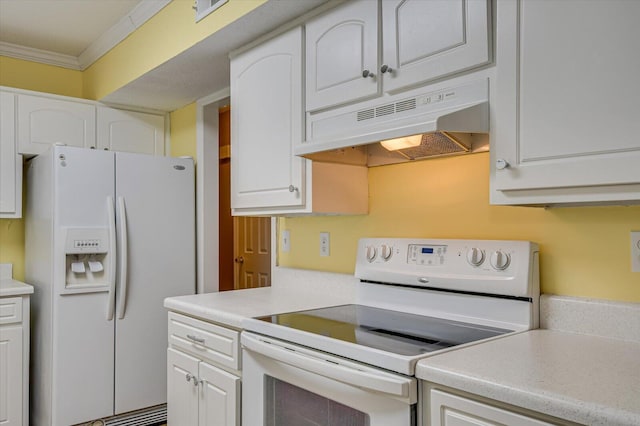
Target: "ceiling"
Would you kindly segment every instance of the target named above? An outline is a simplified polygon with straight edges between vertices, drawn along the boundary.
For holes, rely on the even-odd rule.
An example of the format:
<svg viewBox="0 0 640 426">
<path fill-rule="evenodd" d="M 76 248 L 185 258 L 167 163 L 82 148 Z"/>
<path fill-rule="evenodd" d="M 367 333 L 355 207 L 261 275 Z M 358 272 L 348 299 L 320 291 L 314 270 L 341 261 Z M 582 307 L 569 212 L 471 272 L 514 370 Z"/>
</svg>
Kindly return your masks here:
<svg viewBox="0 0 640 426">
<path fill-rule="evenodd" d="M 167 4 L 171 0 L 0 0 L 0 54 L 7 54 L 7 49 L 38 49 L 39 57 L 45 58 L 47 54 L 61 56 L 70 63 L 69 68 L 84 69 L 125 37 L 140 25 Z M 106 103 L 147 108 L 165 111 L 172 111 L 203 97 L 229 87 L 229 52 L 242 46 L 283 25 L 290 25 L 292 20 L 322 4 L 328 0 L 269 0 L 264 4 L 168 61 L 100 100 Z M 119 40 L 113 36 L 114 28 L 119 28 Z M 65 66 L 61 63 L 48 62 L 46 58 L 42 62 Z M 37 59 L 21 57 L 30 60 Z"/>
<path fill-rule="evenodd" d="M 142 0 L 0 0 L 0 41 L 22 46 L 76 57 L 81 54 L 104 33 L 130 12 Z"/>
</svg>

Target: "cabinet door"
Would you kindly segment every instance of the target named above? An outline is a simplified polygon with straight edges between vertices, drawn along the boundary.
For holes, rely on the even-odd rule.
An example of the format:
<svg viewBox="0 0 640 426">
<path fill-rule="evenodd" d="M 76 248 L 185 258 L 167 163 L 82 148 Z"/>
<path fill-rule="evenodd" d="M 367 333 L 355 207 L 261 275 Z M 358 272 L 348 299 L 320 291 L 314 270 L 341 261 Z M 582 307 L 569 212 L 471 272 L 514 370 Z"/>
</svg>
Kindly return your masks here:
<svg viewBox="0 0 640 426">
<path fill-rule="evenodd" d="M 304 206 L 305 200 L 304 159 L 293 155 L 293 145 L 302 141 L 302 76 L 301 61 L 302 33 L 301 28 L 296 28 L 232 59 L 231 68 L 231 208 L 268 208 Z"/>
<path fill-rule="evenodd" d="M 431 390 L 431 406 L 429 411 L 431 418 L 430 426 L 495 426 L 508 425 L 531 426 L 551 426 L 552 424 L 513 412 L 485 404 L 466 398 L 440 391 Z"/>
<path fill-rule="evenodd" d="M 97 107 L 97 148 L 116 151 L 160 155 L 164 155 L 165 151 L 164 126 L 164 116 L 158 115 L 129 111 L 103 107 Z"/>
<path fill-rule="evenodd" d="M 18 148 L 20 154 L 40 154 L 46 151 L 50 145 L 61 143 L 69 146 L 86 147 L 95 147 L 95 106 L 79 102 L 26 95 L 18 95 Z"/>
<path fill-rule="evenodd" d="M 385 64 L 392 69 L 383 73 L 384 92 L 392 92 L 412 85 L 416 85 L 488 63 L 491 58 L 489 0 L 383 0 L 382 5 L 383 51 L 382 70 Z"/>
<path fill-rule="evenodd" d="M 492 130 L 492 203 L 513 204 L 640 200 L 640 119 L 640 86 L 637 82 L 640 71 L 640 55 L 636 54 L 640 32 L 637 19 L 640 14 L 640 2 L 617 0 L 599 2 L 585 1 L 570 2 L 504 1 L 498 3 L 497 53 L 498 57 L 496 117 Z"/>
<path fill-rule="evenodd" d="M 240 422 L 240 378 L 236 376 L 206 363 L 202 362 L 199 369 L 199 376 L 201 387 L 200 393 L 199 420 L 199 425 L 216 426 L 238 426 Z"/>
<path fill-rule="evenodd" d="M 197 376 L 198 373 L 199 359 L 169 348 L 167 354 L 167 422 L 169 425 L 198 426 L 198 398 L 199 388 Z"/>
<path fill-rule="evenodd" d="M 310 21 L 306 25 L 306 112 L 359 100 L 379 94 L 380 86 L 378 75 L 378 1 L 359 0 L 346 3 Z M 367 77 L 362 76 L 366 69 L 369 73 Z"/>
<path fill-rule="evenodd" d="M 16 149 L 15 128 L 15 95 L 10 93 L 0 92 L 0 218 L 17 218 L 21 217 L 22 209 L 22 156 L 17 155 Z"/>
<path fill-rule="evenodd" d="M 0 423 L 4 426 L 22 426 L 23 402 L 23 383 L 22 326 L 14 327 L 0 327 Z"/>
</svg>

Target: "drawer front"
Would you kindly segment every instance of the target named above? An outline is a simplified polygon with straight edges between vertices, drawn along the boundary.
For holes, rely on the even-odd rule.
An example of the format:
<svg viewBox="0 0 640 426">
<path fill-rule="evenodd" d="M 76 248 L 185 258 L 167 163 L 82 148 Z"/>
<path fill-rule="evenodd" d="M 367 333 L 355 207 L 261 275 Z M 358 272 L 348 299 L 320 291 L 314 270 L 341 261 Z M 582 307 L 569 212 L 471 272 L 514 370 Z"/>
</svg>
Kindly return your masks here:
<svg viewBox="0 0 640 426">
<path fill-rule="evenodd" d="M 22 299 L 19 297 L 13 297 L 9 298 L 0 298 L 0 324 L 18 323 L 22 321 Z"/>
<path fill-rule="evenodd" d="M 236 370 L 240 368 L 239 343 L 239 332 L 234 330 L 219 326 L 172 312 L 168 314 L 168 340 L 170 345 L 184 350 L 196 355 L 202 359 L 208 360 L 216 364 Z"/>
</svg>

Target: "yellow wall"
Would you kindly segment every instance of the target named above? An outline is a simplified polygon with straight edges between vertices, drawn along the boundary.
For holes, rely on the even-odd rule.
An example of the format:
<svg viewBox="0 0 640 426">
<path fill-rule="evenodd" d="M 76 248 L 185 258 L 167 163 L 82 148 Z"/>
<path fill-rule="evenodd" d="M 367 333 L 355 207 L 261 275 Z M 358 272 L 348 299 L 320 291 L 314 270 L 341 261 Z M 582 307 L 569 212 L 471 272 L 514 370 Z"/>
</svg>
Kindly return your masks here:
<svg viewBox="0 0 640 426">
<path fill-rule="evenodd" d="M 22 89 L 32 90 L 74 97 L 80 97 L 82 93 L 82 73 L 78 71 L 0 56 L 0 85 Z M 0 219 L 0 263 L 13 263 L 13 271 L 15 279 L 24 280 L 24 221 L 20 219 Z"/>
<path fill-rule="evenodd" d="M 192 0 L 174 0 L 113 49 L 89 67 L 84 73 L 85 97 L 89 99 L 100 99 L 139 77 L 170 59 L 264 3 L 267 0 L 231 0 L 196 24 Z"/>
<path fill-rule="evenodd" d="M 16 88 L 43 92 L 74 97 L 81 97 L 83 90 L 83 83 L 82 72 L 54 66 L 0 56 L 0 85 Z"/>
<path fill-rule="evenodd" d="M 640 206 L 624 207 L 594 207 L 544 208 L 496 206 L 489 205 L 489 157 L 487 153 L 459 157 L 436 159 L 408 164 L 369 168 L 370 212 L 367 216 L 280 218 L 279 228 L 290 230 L 291 251 L 279 255 L 280 266 L 348 273 L 353 274 L 357 240 L 361 237 L 409 237 L 487 239 L 520 239 L 533 241 L 540 244 L 541 288 L 546 293 L 623 301 L 640 302 L 640 274 L 630 271 L 630 230 L 640 230 Z M 319 257 L 319 232 L 331 232 L 330 257 Z"/>
<path fill-rule="evenodd" d="M 190 156 L 196 159 L 196 129 L 195 125 L 196 119 L 196 104 L 193 103 L 170 113 L 171 129 L 170 137 L 171 143 L 170 155 L 175 157 L 184 156 Z"/>
</svg>

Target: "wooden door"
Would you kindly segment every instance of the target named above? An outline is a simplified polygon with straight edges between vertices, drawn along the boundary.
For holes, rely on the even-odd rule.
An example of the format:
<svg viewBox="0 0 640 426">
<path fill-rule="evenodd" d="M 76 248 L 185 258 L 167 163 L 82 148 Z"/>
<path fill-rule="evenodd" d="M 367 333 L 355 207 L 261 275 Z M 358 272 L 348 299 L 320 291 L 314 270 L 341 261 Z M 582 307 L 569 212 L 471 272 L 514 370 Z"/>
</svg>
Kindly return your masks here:
<svg viewBox="0 0 640 426">
<path fill-rule="evenodd" d="M 387 0 L 382 2 L 383 36 L 383 57 L 381 70 L 387 70 L 383 75 L 384 92 L 393 92 L 406 87 L 419 84 L 488 63 L 491 58 L 489 0 Z"/>
<path fill-rule="evenodd" d="M 347 103 L 378 95 L 380 85 L 377 71 L 378 65 L 378 1 L 359 0 L 346 3 L 312 20 L 305 25 L 306 35 L 306 112 Z"/>
<path fill-rule="evenodd" d="M 219 109 L 219 125 L 218 129 L 219 157 L 219 270 L 219 279 L 218 290 L 223 291 L 234 290 L 234 274 L 235 270 L 234 257 L 234 221 L 231 212 L 231 200 L 230 175 L 231 171 L 230 162 L 230 108 L 227 106 Z"/>
<path fill-rule="evenodd" d="M 235 236 L 234 259 L 235 263 L 234 288 L 239 289 L 252 288 L 270 286 L 271 253 L 270 249 L 271 243 L 271 219 L 268 217 L 234 217 L 235 227 Z"/>
</svg>

